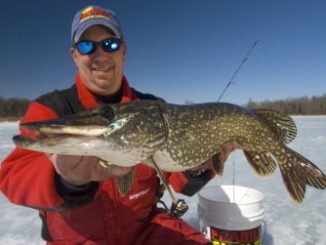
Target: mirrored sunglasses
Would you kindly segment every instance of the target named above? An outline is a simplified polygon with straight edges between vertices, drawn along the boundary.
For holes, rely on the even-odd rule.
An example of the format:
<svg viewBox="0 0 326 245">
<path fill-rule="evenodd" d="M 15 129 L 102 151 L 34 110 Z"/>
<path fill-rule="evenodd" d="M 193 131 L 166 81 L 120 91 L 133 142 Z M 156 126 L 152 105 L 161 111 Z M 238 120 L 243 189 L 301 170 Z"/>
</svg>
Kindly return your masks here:
<svg viewBox="0 0 326 245">
<path fill-rule="evenodd" d="M 79 53 L 83 55 L 87 55 L 92 53 L 96 51 L 98 45 L 99 46 L 103 49 L 102 50 L 109 53 L 114 52 L 120 49 L 121 43 L 121 39 L 115 38 L 109 38 L 98 42 L 86 40 L 82 40 L 78 42 L 73 45 L 78 51 Z"/>
</svg>

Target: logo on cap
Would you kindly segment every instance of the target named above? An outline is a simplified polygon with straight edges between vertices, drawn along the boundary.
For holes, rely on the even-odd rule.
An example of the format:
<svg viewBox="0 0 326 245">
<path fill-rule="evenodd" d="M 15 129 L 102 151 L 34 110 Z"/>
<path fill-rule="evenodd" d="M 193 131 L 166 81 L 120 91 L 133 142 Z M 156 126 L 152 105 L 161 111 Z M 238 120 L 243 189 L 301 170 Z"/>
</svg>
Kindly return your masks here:
<svg viewBox="0 0 326 245">
<path fill-rule="evenodd" d="M 81 14 L 79 19 L 80 23 L 86 20 L 94 18 L 102 18 L 108 20 L 110 20 L 112 17 L 113 16 L 109 13 L 101 9 L 92 7 L 87 7 L 89 8 L 84 9 Z"/>
</svg>

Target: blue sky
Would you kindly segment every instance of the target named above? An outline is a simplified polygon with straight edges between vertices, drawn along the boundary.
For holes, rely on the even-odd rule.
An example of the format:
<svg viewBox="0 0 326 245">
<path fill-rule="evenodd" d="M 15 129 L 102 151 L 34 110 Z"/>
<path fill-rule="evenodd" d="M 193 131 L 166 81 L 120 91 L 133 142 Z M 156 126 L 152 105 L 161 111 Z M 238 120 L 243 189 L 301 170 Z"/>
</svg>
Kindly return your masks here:
<svg viewBox="0 0 326 245">
<path fill-rule="evenodd" d="M 221 100 L 244 105 L 250 98 L 257 101 L 282 99 L 306 96 L 322 95 L 326 93 L 326 1 L 320 0 L 170 0 L 153 1 L 147 0 L 129 1 L 125 0 L 97 1 L 24 1 L 12 0 L 1 2 L 0 27 L 1 32 L 0 45 L 0 95 L 4 97 L 23 97 L 32 99 L 46 92 L 67 87 L 72 84 L 76 70 L 70 55 L 70 31 L 72 18 L 79 9 L 92 4 L 110 8 L 118 14 L 128 46 L 125 73 L 130 83 L 137 89 L 158 95 L 173 103 L 183 103 L 187 100 L 198 102 L 216 101 L 226 85 L 254 42 L 260 40 L 257 45 L 229 88 Z"/>
</svg>

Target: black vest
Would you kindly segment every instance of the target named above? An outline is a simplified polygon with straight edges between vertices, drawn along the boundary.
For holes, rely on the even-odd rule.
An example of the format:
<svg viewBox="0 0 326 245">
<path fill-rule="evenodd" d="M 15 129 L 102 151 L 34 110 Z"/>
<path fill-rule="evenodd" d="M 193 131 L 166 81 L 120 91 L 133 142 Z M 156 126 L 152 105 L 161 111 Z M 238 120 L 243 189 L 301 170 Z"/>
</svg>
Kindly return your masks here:
<svg viewBox="0 0 326 245">
<path fill-rule="evenodd" d="M 48 107 L 57 113 L 58 117 L 60 117 L 80 112 L 85 110 L 81 102 L 78 97 L 78 93 L 76 85 L 74 85 L 68 89 L 60 90 L 56 90 L 52 92 L 43 95 L 37 98 L 36 101 L 37 102 L 44 105 Z M 149 94 L 142 93 L 132 88 L 131 89 L 132 91 L 138 99 L 143 100 L 159 100 L 163 101 L 163 100 L 153 95 Z"/>
</svg>

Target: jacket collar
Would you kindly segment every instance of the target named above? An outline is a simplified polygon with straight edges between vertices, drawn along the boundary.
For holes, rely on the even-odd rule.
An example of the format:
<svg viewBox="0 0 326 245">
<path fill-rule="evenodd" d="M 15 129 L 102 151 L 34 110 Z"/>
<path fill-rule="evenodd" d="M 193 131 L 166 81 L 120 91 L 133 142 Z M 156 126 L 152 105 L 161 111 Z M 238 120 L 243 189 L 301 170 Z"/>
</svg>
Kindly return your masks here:
<svg viewBox="0 0 326 245">
<path fill-rule="evenodd" d="M 75 79 L 75 81 L 76 85 L 79 99 L 85 109 L 91 109 L 97 106 L 98 106 L 98 104 L 94 96 L 84 84 L 78 72 Z M 122 81 L 122 98 L 120 102 L 121 103 L 125 103 L 137 99 L 135 95 L 132 91 L 125 76 L 123 76 Z"/>
</svg>

